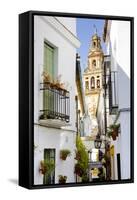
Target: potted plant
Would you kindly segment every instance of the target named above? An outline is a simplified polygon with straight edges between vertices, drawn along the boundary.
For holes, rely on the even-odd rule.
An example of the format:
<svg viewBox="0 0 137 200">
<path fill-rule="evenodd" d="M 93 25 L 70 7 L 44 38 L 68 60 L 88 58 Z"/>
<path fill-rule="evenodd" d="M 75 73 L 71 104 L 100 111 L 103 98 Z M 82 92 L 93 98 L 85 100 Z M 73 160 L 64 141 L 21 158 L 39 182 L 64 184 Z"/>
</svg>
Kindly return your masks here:
<svg viewBox="0 0 137 200">
<path fill-rule="evenodd" d="M 49 74 L 46 72 L 44 72 L 42 73 L 44 86 L 49 87 L 51 82 L 51 78 Z"/>
<path fill-rule="evenodd" d="M 75 158 L 77 161 L 76 165 L 75 163 L 74 173 L 79 176 L 81 177 L 83 182 L 85 181 L 85 182 L 87 181 L 86 176 L 87 176 L 88 166 L 89 160 L 88 153 L 85 146 L 82 141 L 79 135 L 79 133 L 76 138 L 76 145 L 77 149 L 76 152 L 76 156 Z"/>
<path fill-rule="evenodd" d="M 62 160 L 66 160 L 67 157 L 71 155 L 71 154 L 70 150 L 66 149 L 62 149 L 61 151 L 60 149 L 60 157 Z"/>
<path fill-rule="evenodd" d="M 79 164 L 81 163 L 77 163 L 76 162 L 75 167 L 74 173 L 79 176 L 82 177 L 84 173 L 84 171 L 81 165 Z"/>
<path fill-rule="evenodd" d="M 62 184 L 66 183 L 67 177 L 68 176 L 59 175 L 59 183 Z"/>
<path fill-rule="evenodd" d="M 82 182 L 85 183 L 89 182 L 89 178 L 87 174 L 88 173 L 82 175 Z"/>
<path fill-rule="evenodd" d="M 114 133 L 117 137 L 118 135 L 118 131 L 120 127 L 120 124 L 112 124 L 112 126 L 111 124 L 109 128 L 112 130 L 113 130 Z"/>
<path fill-rule="evenodd" d="M 57 90 L 60 90 L 61 80 L 62 75 L 58 75 L 56 79 L 55 84 Z"/>
<path fill-rule="evenodd" d="M 76 154 L 75 160 L 76 158 L 76 160 L 80 160 L 81 158 L 80 150 L 79 152 L 77 149 Z"/>
<path fill-rule="evenodd" d="M 47 173 L 48 173 L 52 172 L 55 168 L 55 165 L 53 161 L 48 161 L 42 160 L 41 159 L 40 164 L 39 172 L 44 175 Z"/>
<path fill-rule="evenodd" d="M 106 133 L 108 133 L 108 137 L 113 137 L 111 138 L 115 141 L 117 136 L 114 131 L 113 133 L 113 130 L 110 130 Z"/>
<path fill-rule="evenodd" d="M 118 130 L 120 126 L 120 124 L 113 124 L 109 126 L 108 135 L 108 137 L 112 137 L 112 138 L 115 142 L 117 135 L 118 137 Z"/>
<path fill-rule="evenodd" d="M 56 82 L 53 78 L 52 81 L 50 84 L 50 88 L 52 89 L 56 89 Z"/>
</svg>

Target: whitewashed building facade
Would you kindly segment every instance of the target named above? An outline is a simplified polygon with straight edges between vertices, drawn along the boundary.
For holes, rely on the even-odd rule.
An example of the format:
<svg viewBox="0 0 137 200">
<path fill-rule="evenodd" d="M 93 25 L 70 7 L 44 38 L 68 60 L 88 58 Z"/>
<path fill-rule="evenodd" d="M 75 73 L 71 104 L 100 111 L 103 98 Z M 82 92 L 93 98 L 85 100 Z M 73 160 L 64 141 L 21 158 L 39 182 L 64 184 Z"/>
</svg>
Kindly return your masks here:
<svg viewBox="0 0 137 200">
<path fill-rule="evenodd" d="M 112 124 L 120 124 L 120 130 L 117 138 L 114 142 L 111 138 L 111 151 L 110 149 L 111 157 L 111 180 L 117 180 L 130 179 L 131 172 L 130 165 L 131 162 L 130 157 L 131 154 L 130 149 L 131 149 L 130 144 L 130 112 L 130 58 L 130 22 L 128 21 L 106 20 L 104 31 L 104 40 L 107 46 L 107 54 L 106 61 L 108 61 L 109 66 L 106 67 L 106 83 L 109 86 L 104 85 L 106 88 L 107 94 L 106 101 L 106 105 L 107 112 L 106 114 L 107 128 Z M 99 124 L 103 132 L 105 126 L 104 117 L 104 102 L 103 91 L 98 103 L 98 109 L 97 116 Z M 105 57 L 104 60 L 105 62 Z"/>
<path fill-rule="evenodd" d="M 67 176 L 67 183 L 75 182 L 74 167 L 75 158 L 74 160 L 75 152 L 75 146 L 76 128 L 75 121 L 76 123 L 75 92 L 75 83 L 76 61 L 76 50 L 80 45 L 80 43 L 76 36 L 76 19 L 74 18 L 57 17 L 41 16 L 35 16 L 34 19 L 34 184 L 53 184 L 59 182 L 59 175 Z M 61 79 L 67 86 L 68 95 L 67 98 L 62 97 L 58 91 L 53 90 L 49 90 L 44 93 L 43 79 L 42 75 L 43 71 L 48 72 L 52 78 L 56 78 L 57 76 L 61 75 Z M 55 165 L 55 169 L 51 176 L 47 178 L 45 182 L 42 181 L 44 180 L 43 175 L 39 172 L 40 164 L 42 159 L 54 160 Z M 67 149 L 71 151 L 71 155 L 64 161 L 60 159 L 60 150 Z M 50 103 L 54 104 L 51 107 Z M 53 97 L 51 93 L 54 93 Z M 47 105 L 49 106 L 47 111 Z"/>
</svg>

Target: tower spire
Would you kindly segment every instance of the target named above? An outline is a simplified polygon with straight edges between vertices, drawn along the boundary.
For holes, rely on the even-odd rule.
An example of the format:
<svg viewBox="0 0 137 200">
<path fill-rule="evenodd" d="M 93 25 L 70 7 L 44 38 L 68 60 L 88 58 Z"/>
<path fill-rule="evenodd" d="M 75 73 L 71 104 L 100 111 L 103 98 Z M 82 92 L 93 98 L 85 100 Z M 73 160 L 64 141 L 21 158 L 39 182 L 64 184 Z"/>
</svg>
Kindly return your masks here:
<svg viewBox="0 0 137 200">
<path fill-rule="evenodd" d="M 94 34 L 97 34 L 97 28 L 95 24 L 93 26 L 94 30 Z"/>
</svg>

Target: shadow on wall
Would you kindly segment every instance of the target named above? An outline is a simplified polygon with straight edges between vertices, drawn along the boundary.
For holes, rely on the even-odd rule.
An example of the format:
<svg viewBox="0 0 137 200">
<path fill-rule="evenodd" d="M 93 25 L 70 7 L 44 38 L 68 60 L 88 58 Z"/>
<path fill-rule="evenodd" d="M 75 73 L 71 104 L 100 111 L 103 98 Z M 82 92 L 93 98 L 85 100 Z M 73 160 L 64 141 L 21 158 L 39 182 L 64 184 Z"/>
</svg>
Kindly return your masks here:
<svg viewBox="0 0 137 200">
<path fill-rule="evenodd" d="M 117 63 L 118 75 L 118 95 L 119 105 L 119 109 L 128 108 L 130 108 L 130 73 L 129 76 L 127 75 L 121 66 Z"/>
</svg>

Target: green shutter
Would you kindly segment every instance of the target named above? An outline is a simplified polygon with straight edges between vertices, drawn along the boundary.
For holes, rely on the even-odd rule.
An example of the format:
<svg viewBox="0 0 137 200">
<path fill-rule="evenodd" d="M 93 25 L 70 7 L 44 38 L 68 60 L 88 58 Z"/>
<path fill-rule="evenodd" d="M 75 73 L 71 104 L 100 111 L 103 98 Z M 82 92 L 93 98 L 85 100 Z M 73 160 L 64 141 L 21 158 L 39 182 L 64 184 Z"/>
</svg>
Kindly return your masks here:
<svg viewBox="0 0 137 200">
<path fill-rule="evenodd" d="M 51 46 L 44 42 L 44 67 L 43 67 L 45 72 L 47 72 L 50 76 L 53 81 L 54 77 L 54 48 L 51 47 Z M 53 94 L 48 92 L 49 91 L 45 91 L 44 89 L 43 94 L 43 109 L 46 110 L 53 111 Z"/>
<path fill-rule="evenodd" d="M 50 74 L 51 78 L 54 78 L 54 48 L 53 48 L 46 43 L 44 43 L 44 71 L 45 71 Z"/>
</svg>

